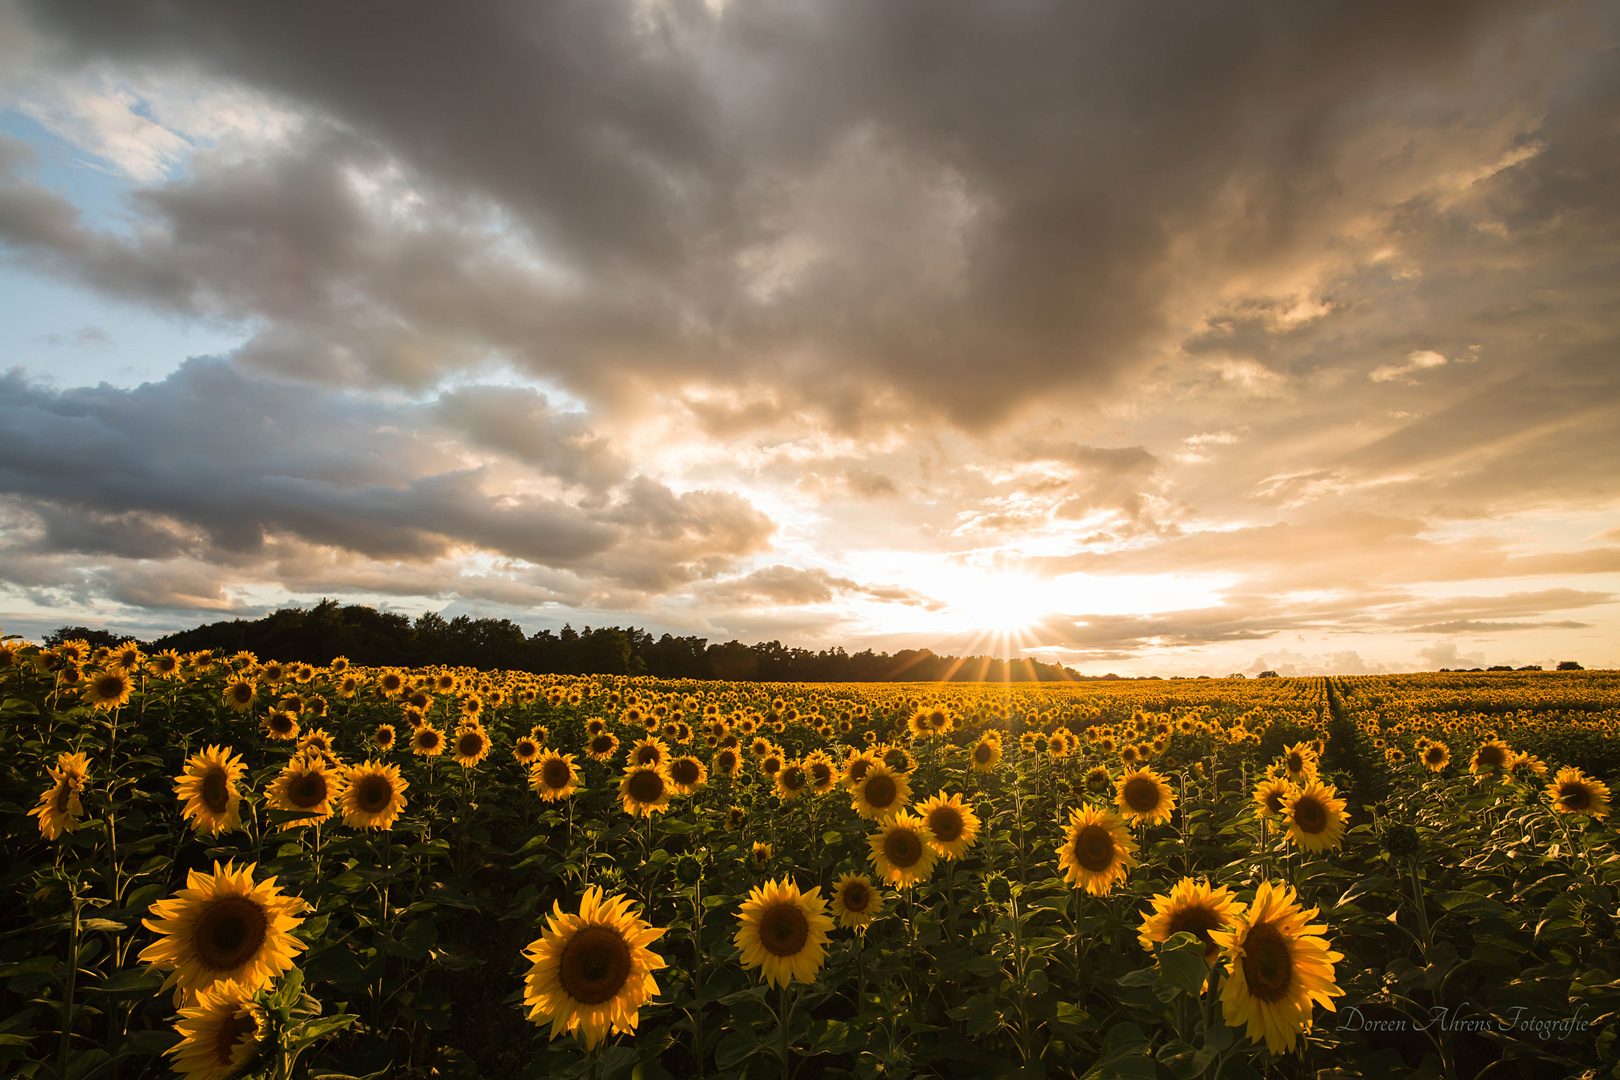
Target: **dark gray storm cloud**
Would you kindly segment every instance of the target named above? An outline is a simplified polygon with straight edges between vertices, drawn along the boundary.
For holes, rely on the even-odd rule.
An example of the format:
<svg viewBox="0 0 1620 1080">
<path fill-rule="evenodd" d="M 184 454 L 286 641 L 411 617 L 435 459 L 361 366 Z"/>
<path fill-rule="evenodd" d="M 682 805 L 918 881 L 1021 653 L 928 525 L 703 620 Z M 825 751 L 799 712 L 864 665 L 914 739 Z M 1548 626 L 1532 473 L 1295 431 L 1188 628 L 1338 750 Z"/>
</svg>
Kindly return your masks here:
<svg viewBox="0 0 1620 1080">
<path fill-rule="evenodd" d="M 278 160 L 200 164 L 195 177 L 142 196 L 151 234 L 129 243 L 87 236 L 37 192 L 14 191 L 4 234 L 23 255 L 117 290 L 251 311 L 271 319 L 246 356 L 304 374 L 332 366 L 353 378 L 411 382 L 495 347 L 585 393 L 611 394 L 647 376 L 767 383 L 843 425 L 862 423 L 888 394 L 979 427 L 1054 389 L 1107 387 L 1181 339 L 1177 304 L 1214 298 L 1233 275 L 1266 274 L 1364 211 L 1366 162 L 1346 159 L 1346 147 L 1400 128 L 1441 125 L 1467 101 L 1472 124 L 1487 126 L 1549 89 L 1548 51 L 1579 42 L 1584 8 L 1503 2 L 1248 4 L 730 3 L 718 15 L 696 0 L 667 3 L 248 5 L 52 2 L 28 10 L 62 62 L 174 66 L 247 83 L 322 118 Z M 341 169 L 397 161 L 429 202 L 417 233 L 378 244 Z M 465 218 L 480 199 L 496 205 L 560 273 L 558 281 L 521 273 L 481 248 Z M 1593 197 L 1581 183 L 1538 172 L 1520 183 L 1525 225 Z M 1567 155 L 1581 156 L 1591 99 L 1569 80 Z M 1445 215 L 1411 205 L 1419 230 Z"/>
</svg>

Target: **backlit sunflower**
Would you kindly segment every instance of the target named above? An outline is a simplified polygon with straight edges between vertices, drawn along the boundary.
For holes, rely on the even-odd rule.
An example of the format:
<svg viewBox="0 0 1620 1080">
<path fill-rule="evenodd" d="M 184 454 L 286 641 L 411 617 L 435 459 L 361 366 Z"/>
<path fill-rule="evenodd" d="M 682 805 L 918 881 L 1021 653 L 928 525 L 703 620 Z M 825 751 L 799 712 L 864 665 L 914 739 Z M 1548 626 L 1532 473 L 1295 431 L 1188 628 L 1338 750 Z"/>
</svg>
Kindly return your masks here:
<svg viewBox="0 0 1620 1080">
<path fill-rule="evenodd" d="M 922 818 L 904 811 L 882 820 L 879 829 L 868 838 L 871 860 L 881 876 L 893 886 L 902 887 L 927 878 L 932 874 L 936 857 L 932 833 Z"/>
<path fill-rule="evenodd" d="M 410 783 L 402 778 L 398 766 L 369 760 L 345 770 L 346 782 L 340 798 L 345 824 L 353 828 L 390 829 L 408 803 L 404 794 Z"/>
<path fill-rule="evenodd" d="M 1002 748 L 1000 740 L 991 734 L 987 734 L 974 743 L 969 755 L 974 770 L 978 772 L 989 772 L 994 770 L 1002 756 Z"/>
<path fill-rule="evenodd" d="M 235 981 L 225 980 L 199 992 L 193 1004 L 181 1008 L 174 1028 L 183 1038 L 163 1052 L 173 1057 L 173 1070 L 191 1080 L 223 1080 L 239 1071 L 258 1054 L 268 1031 L 267 1015 L 254 1001 L 255 992 Z"/>
<path fill-rule="evenodd" d="M 834 922 L 826 913 L 826 904 L 817 886 L 802 894 L 794 882 L 786 878 L 754 888 L 742 906 L 734 943 L 741 952 L 742 966 L 746 969 L 759 967 L 768 984 L 785 987 L 793 980 L 806 984 L 812 984 L 824 961 L 824 945 Z"/>
<path fill-rule="evenodd" d="M 1211 931 L 1232 929 L 1232 917 L 1244 909 L 1227 887 L 1211 888 L 1207 879 L 1200 881 L 1185 877 L 1170 889 L 1169 894 L 1157 894 L 1152 897 L 1152 912 L 1144 914 L 1138 940 L 1148 952 L 1180 932 L 1192 932 L 1205 943 L 1204 959 L 1212 964 L 1221 949 L 1209 935 Z"/>
<path fill-rule="evenodd" d="M 604 898 L 600 886 L 586 890 L 578 915 L 565 914 L 558 901 L 541 937 L 530 944 L 523 954 L 533 963 L 525 978 L 524 1004 L 529 1006 L 528 1019 L 537 1025 L 550 1022 L 552 1040 L 566 1032 L 576 1032 L 587 1048 L 593 1048 L 609 1033 L 634 1033 L 640 1007 L 659 990 L 652 972 L 666 966 L 664 959 L 647 947 L 666 932 L 654 928 L 633 913 L 626 897 Z"/>
<path fill-rule="evenodd" d="M 176 985 L 188 997 L 224 981 L 234 981 L 254 992 L 294 966 L 294 956 L 306 947 L 290 932 L 304 921 L 296 915 L 307 907 L 299 897 L 281 894 L 273 876 L 255 884 L 253 880 L 254 863 L 236 871 L 229 861 L 223 867 L 216 861 L 212 875 L 190 870 L 186 887 L 171 898 L 154 903 L 142 925 L 160 936 L 138 958 L 170 973 L 162 988 Z"/>
<path fill-rule="evenodd" d="M 461 728 L 454 737 L 451 747 L 454 760 L 465 769 L 478 766 L 490 752 L 491 742 L 486 732 L 479 726 Z"/>
<path fill-rule="evenodd" d="M 1314 779 L 1318 769 L 1318 751 L 1312 743 L 1302 742 L 1295 745 L 1286 747 L 1282 759 L 1282 763 L 1289 780 L 1297 786 L 1302 786 L 1307 779 Z"/>
<path fill-rule="evenodd" d="M 1231 1027 L 1247 1025 L 1247 1037 L 1256 1042 L 1264 1041 L 1270 1051 L 1281 1054 L 1292 1050 L 1298 1033 L 1311 1030 L 1313 1002 L 1335 1012 L 1333 998 L 1344 994 L 1334 983 L 1334 962 L 1343 959 L 1320 934 L 1326 932 L 1326 925 L 1308 925 L 1319 909 L 1301 909 L 1293 889 L 1263 881 L 1249 909 L 1233 914 L 1234 927 L 1231 931 L 1211 930 L 1210 937 L 1225 950 L 1228 973 L 1221 992 L 1224 1021 Z"/>
<path fill-rule="evenodd" d="M 619 739 L 614 735 L 605 731 L 590 738 L 587 747 L 587 751 L 592 758 L 599 762 L 604 762 L 610 759 L 617 751 L 619 747 Z"/>
<path fill-rule="evenodd" d="M 676 758 L 669 763 L 668 778 L 673 790 L 679 795 L 692 795 L 707 782 L 707 769 L 699 759 L 688 755 Z"/>
<path fill-rule="evenodd" d="M 46 767 L 53 784 L 39 796 L 38 805 L 29 811 L 29 816 L 38 816 L 41 835 L 48 840 L 56 840 L 64 833 L 76 832 L 85 816 L 81 796 L 90 771 L 84 755 L 60 754 L 57 768 Z"/>
<path fill-rule="evenodd" d="M 554 801 L 572 796 L 577 788 L 579 778 L 574 755 L 564 754 L 551 750 L 545 750 L 530 770 L 530 786 L 544 801 Z"/>
<path fill-rule="evenodd" d="M 881 912 L 884 902 L 881 894 L 866 874 L 845 873 L 834 885 L 830 906 L 832 913 L 836 916 L 839 926 L 845 929 L 853 929 L 866 926 Z"/>
<path fill-rule="evenodd" d="M 1067 883 L 1099 896 L 1107 895 L 1124 877 L 1129 867 L 1135 864 L 1136 845 L 1129 836 L 1126 822 L 1110 810 L 1091 805 L 1071 810 L 1068 832 L 1059 850 L 1059 869 L 1064 871 Z"/>
<path fill-rule="evenodd" d="M 1440 773 L 1446 768 L 1450 760 L 1449 749 L 1444 742 L 1434 741 L 1423 747 L 1421 759 L 1424 766 L 1434 772 Z"/>
<path fill-rule="evenodd" d="M 115 710 L 127 704 L 133 690 L 133 683 L 128 674 L 121 670 L 105 670 L 88 677 L 81 695 L 86 704 L 98 709 Z"/>
<path fill-rule="evenodd" d="M 1287 780 L 1279 778 L 1267 778 L 1256 785 L 1252 797 L 1254 808 L 1254 814 L 1257 819 L 1280 816 L 1294 788 Z"/>
<path fill-rule="evenodd" d="M 1603 782 L 1586 777 L 1580 768 L 1564 766 L 1555 776 L 1547 791 L 1554 810 L 1560 814 L 1583 815 L 1599 819 L 1606 817 L 1610 811 L 1610 790 Z"/>
<path fill-rule="evenodd" d="M 948 795 L 942 790 L 919 805 L 916 810 L 932 834 L 930 843 L 936 853 L 947 860 L 961 858 L 975 845 L 981 821 L 971 808 L 964 804 L 962 794 Z"/>
<path fill-rule="evenodd" d="M 1346 800 L 1339 798 L 1334 785 L 1325 785 L 1313 778 L 1304 787 L 1293 789 L 1285 800 L 1284 815 L 1289 838 L 1306 851 L 1322 851 L 1341 846 L 1344 833 Z"/>
<path fill-rule="evenodd" d="M 1498 739 L 1494 739 L 1481 744 L 1475 751 L 1471 759 L 1469 769 L 1470 773 L 1476 776 L 1499 773 L 1510 768 L 1515 755 L 1507 743 Z"/>
<path fill-rule="evenodd" d="M 185 802 L 182 812 L 182 820 L 192 820 L 194 831 L 213 835 L 241 829 L 240 796 L 235 784 L 246 774 L 246 767 L 240 756 L 233 756 L 230 747 L 210 746 L 187 759 L 182 775 L 176 778 L 176 795 Z"/>
<path fill-rule="evenodd" d="M 636 815 L 649 816 L 655 812 L 665 812 L 668 808 L 672 789 L 665 769 L 661 767 L 632 765 L 627 768 L 620 784 L 620 797 L 625 812 Z"/>
<path fill-rule="evenodd" d="M 903 810 L 910 801 L 911 794 L 907 777 L 894 772 L 882 762 L 871 762 L 854 791 L 852 807 L 861 818 L 878 820 Z"/>
<path fill-rule="evenodd" d="M 520 736 L 513 744 L 513 757 L 520 765 L 528 766 L 534 763 L 538 758 L 542 749 L 540 743 L 531 736 Z"/>
<path fill-rule="evenodd" d="M 431 724 L 424 723 L 413 732 L 410 740 L 412 752 L 417 755 L 425 757 L 433 757 L 441 755 L 447 746 L 444 734 Z"/>
<path fill-rule="evenodd" d="M 266 802 L 270 808 L 302 815 L 281 825 L 282 830 L 318 824 L 329 819 L 337 809 L 344 782 L 343 774 L 330 768 L 322 757 L 300 754 L 291 759 L 268 789 Z"/>
<path fill-rule="evenodd" d="M 1163 778 L 1150 768 L 1143 768 L 1125 773 L 1118 783 L 1116 805 L 1128 821 L 1152 826 L 1170 821 L 1175 804 L 1175 796 Z"/>
</svg>

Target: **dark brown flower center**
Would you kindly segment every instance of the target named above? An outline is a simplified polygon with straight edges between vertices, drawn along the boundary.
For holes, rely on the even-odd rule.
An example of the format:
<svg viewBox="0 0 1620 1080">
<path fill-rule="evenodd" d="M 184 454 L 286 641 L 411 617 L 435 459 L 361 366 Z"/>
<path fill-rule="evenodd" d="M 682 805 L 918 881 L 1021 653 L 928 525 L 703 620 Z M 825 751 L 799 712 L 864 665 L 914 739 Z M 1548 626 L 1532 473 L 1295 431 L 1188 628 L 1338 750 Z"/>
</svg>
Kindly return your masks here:
<svg viewBox="0 0 1620 1080">
<path fill-rule="evenodd" d="M 782 787 L 789 792 L 795 792 L 803 788 L 807 782 L 807 774 L 800 766 L 791 766 L 782 770 L 779 780 Z"/>
<path fill-rule="evenodd" d="M 1210 908 L 1199 904 L 1175 910 L 1170 919 L 1167 933 L 1170 937 L 1182 932 L 1189 932 L 1194 934 L 1205 943 L 1204 958 L 1209 961 L 1218 953 L 1219 949 L 1210 936 L 1209 931 L 1222 928 L 1223 923 L 1220 917 Z"/>
<path fill-rule="evenodd" d="M 1099 873 L 1108 869 L 1114 864 L 1116 857 L 1114 840 L 1110 832 L 1101 825 L 1093 824 L 1082 828 L 1074 839 L 1072 849 L 1074 860 L 1084 869 L 1093 873 Z"/>
<path fill-rule="evenodd" d="M 69 812 L 74 791 L 72 783 L 65 779 L 57 783 L 53 796 L 52 803 L 52 810 L 58 814 L 65 814 Z"/>
<path fill-rule="evenodd" d="M 738 763 L 737 755 L 732 749 L 722 750 L 715 760 L 718 768 L 729 775 L 736 771 Z"/>
<path fill-rule="evenodd" d="M 1505 762 L 1505 757 L 1500 747 L 1488 744 L 1481 747 L 1477 753 L 1476 760 L 1480 766 L 1488 768 L 1500 768 Z"/>
<path fill-rule="evenodd" d="M 1149 813 L 1159 808 L 1162 800 L 1159 785 L 1147 776 L 1134 776 L 1124 784 L 1123 794 L 1126 804 L 1136 813 Z"/>
<path fill-rule="evenodd" d="M 484 736 L 477 732 L 467 732 L 458 737 L 457 746 L 457 755 L 468 759 L 476 757 L 483 752 L 485 744 Z"/>
<path fill-rule="evenodd" d="M 376 735 L 376 742 L 379 747 L 385 748 L 391 745 L 394 739 L 395 732 L 390 728 L 385 727 L 379 730 Z"/>
<path fill-rule="evenodd" d="M 300 809 L 311 809 L 323 803 L 328 797 L 328 785 L 325 775 L 319 772 L 302 772 L 291 777 L 286 787 L 288 800 Z"/>
<path fill-rule="evenodd" d="M 554 791 L 559 791 L 565 789 L 571 781 L 572 777 L 568 763 L 559 757 L 551 757 L 541 765 L 540 776 L 542 784 L 547 788 Z"/>
<path fill-rule="evenodd" d="M 1328 824 L 1328 816 L 1326 807 L 1319 799 L 1311 795 L 1301 796 L 1295 803 L 1292 812 L 1293 823 L 1304 832 L 1314 834 L 1322 832 Z"/>
<path fill-rule="evenodd" d="M 614 747 L 613 740 L 610 735 L 604 734 L 596 737 L 591 744 L 591 751 L 593 755 L 605 755 L 611 752 Z"/>
<path fill-rule="evenodd" d="M 198 961 L 203 967 L 215 972 L 228 972 L 240 967 L 254 957 L 265 942 L 270 927 L 266 911 L 260 904 L 245 896 L 234 895 L 220 898 L 207 903 L 195 921 L 191 945 Z"/>
<path fill-rule="evenodd" d="M 927 823 L 937 839 L 944 843 L 954 842 L 962 836 L 965 828 L 965 821 L 962 815 L 953 805 L 945 804 L 936 807 L 929 813 Z"/>
<path fill-rule="evenodd" d="M 769 776 L 773 776 L 782 769 L 783 765 L 781 758 L 774 755 L 769 755 L 762 760 L 760 767 L 762 772 Z"/>
<path fill-rule="evenodd" d="M 807 918 L 797 904 L 789 902 L 779 902 L 762 912 L 759 928 L 761 943 L 772 954 L 781 957 L 795 956 L 804 948 L 808 940 L 810 928 Z"/>
<path fill-rule="evenodd" d="M 1427 763 L 1437 765 L 1446 759 L 1446 750 L 1436 746 L 1431 746 L 1424 751 L 1424 758 Z"/>
<path fill-rule="evenodd" d="M 1249 993 L 1265 1002 L 1274 1002 L 1287 996 L 1292 981 L 1293 963 L 1289 946 L 1281 934 L 1271 923 L 1258 923 L 1250 929 L 1243 942 L 1242 967 Z"/>
<path fill-rule="evenodd" d="M 564 991 L 576 1001 L 586 1005 L 596 1005 L 612 999 L 624 985 L 630 976 L 632 961 L 630 946 L 619 932 L 604 926 L 587 926 L 575 932 L 565 945 L 559 964 L 558 977 Z"/>
<path fill-rule="evenodd" d="M 1297 751 L 1293 751 L 1287 756 L 1286 765 L 1289 772 L 1296 774 L 1302 772 L 1304 768 L 1305 762 L 1303 755 Z"/>
<path fill-rule="evenodd" d="M 1570 810 L 1578 811 L 1587 809 L 1592 804 L 1592 792 L 1586 785 L 1576 782 L 1566 782 L 1559 788 L 1559 799 L 1563 806 Z"/>
<path fill-rule="evenodd" d="M 821 788 L 828 786 L 832 783 L 833 777 L 830 765 L 823 761 L 816 761 L 811 764 L 809 771 L 815 786 Z"/>
<path fill-rule="evenodd" d="M 869 906 L 871 899 L 871 892 L 863 882 L 855 881 L 846 885 L 842 899 L 845 908 L 852 912 L 863 913 Z"/>
<path fill-rule="evenodd" d="M 231 1063 L 236 1045 L 243 1037 L 253 1035 L 257 1030 L 257 1024 L 251 1013 L 244 1009 L 238 1015 L 234 1015 L 220 1024 L 214 1048 L 215 1063 L 222 1066 L 227 1066 Z"/>
<path fill-rule="evenodd" d="M 882 842 L 885 856 L 891 864 L 900 869 L 910 868 L 922 858 L 923 848 L 920 838 L 916 832 L 909 828 L 901 826 L 891 829 Z"/>
<path fill-rule="evenodd" d="M 252 700 L 255 695 L 254 688 L 246 683 L 236 683 L 231 686 L 230 691 L 231 699 L 240 704 L 246 704 Z"/>
<path fill-rule="evenodd" d="M 229 789 L 227 773 L 222 767 L 214 766 L 205 773 L 200 786 L 200 797 L 203 804 L 212 814 L 224 814 L 229 808 Z"/>
<path fill-rule="evenodd" d="M 1264 798 L 1267 811 L 1272 814 L 1281 814 L 1283 807 L 1284 789 L 1273 787 L 1264 792 Z"/>
<path fill-rule="evenodd" d="M 898 788 L 893 778 L 885 774 L 878 774 L 868 778 L 865 783 L 864 796 L 867 803 L 876 808 L 882 809 L 893 805 L 898 798 Z"/>
<path fill-rule="evenodd" d="M 690 786 L 699 782 L 700 768 L 698 761 L 688 757 L 683 757 L 673 762 L 670 769 L 671 779 L 676 783 L 686 786 Z"/>
<path fill-rule="evenodd" d="M 656 770 L 644 769 L 631 774 L 626 790 L 630 797 L 638 803 L 653 803 L 658 801 L 664 796 L 665 782 Z"/>
<path fill-rule="evenodd" d="M 415 738 L 416 745 L 425 750 L 434 750 L 440 745 L 441 737 L 437 731 L 424 728 L 418 731 Z"/>
<path fill-rule="evenodd" d="M 374 815 L 381 813 L 391 804 L 394 793 L 393 785 L 387 776 L 375 773 L 371 773 L 363 777 L 355 787 L 356 801 L 361 810 L 367 814 Z"/>
<path fill-rule="evenodd" d="M 857 783 L 865 778 L 873 762 L 865 758 L 858 758 L 850 763 L 848 773 L 850 780 Z"/>
</svg>

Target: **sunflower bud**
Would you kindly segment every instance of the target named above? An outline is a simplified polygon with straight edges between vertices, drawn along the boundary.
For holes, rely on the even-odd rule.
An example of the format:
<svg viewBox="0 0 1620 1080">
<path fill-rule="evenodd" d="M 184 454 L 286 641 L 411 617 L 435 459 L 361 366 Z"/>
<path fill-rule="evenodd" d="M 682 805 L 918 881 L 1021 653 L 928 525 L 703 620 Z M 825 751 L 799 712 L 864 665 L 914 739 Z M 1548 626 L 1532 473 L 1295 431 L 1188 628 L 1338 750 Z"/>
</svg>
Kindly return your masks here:
<svg viewBox="0 0 1620 1080">
<path fill-rule="evenodd" d="M 1380 842 L 1383 849 L 1393 860 L 1414 860 L 1420 855 L 1422 848 L 1421 837 L 1414 827 L 1401 823 L 1390 823 L 1385 825 L 1380 837 Z"/>
<path fill-rule="evenodd" d="M 697 858 L 691 855 L 684 855 L 677 861 L 675 869 L 676 878 L 681 884 L 689 887 L 695 885 L 700 879 L 702 875 L 702 869 L 701 864 Z"/>
<path fill-rule="evenodd" d="M 1012 895 L 1011 884 L 1006 877 L 1000 874 L 993 874 L 985 879 L 986 893 L 991 901 L 998 904 L 1005 904 L 1011 901 Z"/>
</svg>

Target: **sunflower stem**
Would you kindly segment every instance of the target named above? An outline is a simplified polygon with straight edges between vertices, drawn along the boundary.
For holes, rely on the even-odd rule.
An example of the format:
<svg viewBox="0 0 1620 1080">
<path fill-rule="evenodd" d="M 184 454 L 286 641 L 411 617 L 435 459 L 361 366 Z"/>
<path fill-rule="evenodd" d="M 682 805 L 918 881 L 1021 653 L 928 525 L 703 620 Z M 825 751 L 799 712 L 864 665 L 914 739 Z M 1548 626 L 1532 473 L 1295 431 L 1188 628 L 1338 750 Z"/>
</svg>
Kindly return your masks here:
<svg viewBox="0 0 1620 1080">
<path fill-rule="evenodd" d="M 72 896 L 73 911 L 68 954 L 68 970 L 64 989 L 62 1019 L 62 1036 L 59 1049 L 57 1073 L 59 1080 L 65 1080 L 71 1051 L 71 1037 L 74 1015 L 74 1001 L 78 960 L 77 956 L 80 932 L 80 916 L 82 903 L 75 880 Z"/>
<path fill-rule="evenodd" d="M 1408 863 L 1409 874 L 1413 890 L 1414 905 L 1416 910 L 1425 963 L 1428 963 L 1428 956 L 1432 943 L 1430 926 L 1427 915 L 1425 895 L 1416 859 L 1410 859 Z"/>
</svg>

